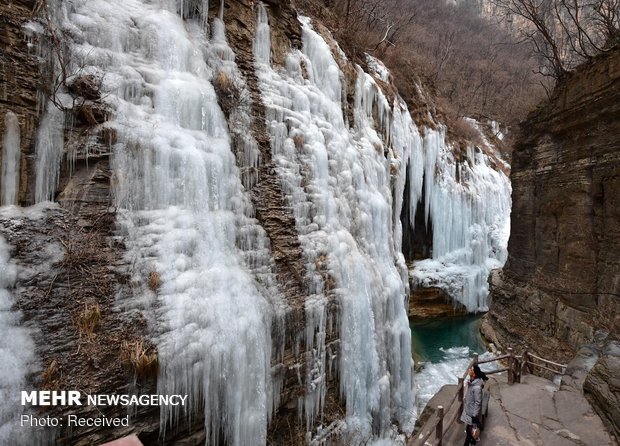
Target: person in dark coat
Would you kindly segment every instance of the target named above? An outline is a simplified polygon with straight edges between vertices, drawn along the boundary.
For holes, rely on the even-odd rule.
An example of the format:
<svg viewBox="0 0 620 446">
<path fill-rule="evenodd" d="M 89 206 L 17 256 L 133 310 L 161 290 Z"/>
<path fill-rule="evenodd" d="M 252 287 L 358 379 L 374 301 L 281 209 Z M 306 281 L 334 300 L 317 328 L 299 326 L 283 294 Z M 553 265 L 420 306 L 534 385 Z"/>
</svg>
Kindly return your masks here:
<svg viewBox="0 0 620 446">
<path fill-rule="evenodd" d="M 477 364 L 469 369 L 469 383 L 465 383 L 466 387 L 464 391 L 463 411 L 460 418 L 466 425 L 466 438 L 464 446 L 475 445 L 476 441 L 472 435 L 473 424 L 480 425 L 478 418 L 480 416 L 482 405 L 482 388 L 484 385 L 483 381 L 488 380 L 487 376 L 480 369 Z"/>
</svg>

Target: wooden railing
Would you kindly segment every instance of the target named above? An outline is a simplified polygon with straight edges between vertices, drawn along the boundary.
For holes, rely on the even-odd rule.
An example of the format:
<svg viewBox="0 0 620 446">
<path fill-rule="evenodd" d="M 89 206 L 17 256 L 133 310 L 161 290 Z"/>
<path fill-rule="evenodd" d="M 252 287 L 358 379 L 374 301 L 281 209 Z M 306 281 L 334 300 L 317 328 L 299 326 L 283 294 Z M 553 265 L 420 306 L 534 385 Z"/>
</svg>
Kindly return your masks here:
<svg viewBox="0 0 620 446">
<path fill-rule="evenodd" d="M 535 373 L 533 367 L 549 372 L 555 375 L 564 375 L 567 366 L 564 364 L 557 363 L 540 357 L 526 351 L 525 351 L 521 357 L 519 373 L 519 377 L 524 374 L 531 373 Z"/>
<path fill-rule="evenodd" d="M 432 446 L 441 446 L 445 434 L 462 413 L 463 402 L 464 382 L 469 370 L 472 366 L 500 361 L 506 361 L 506 366 L 484 373 L 488 375 L 507 372 L 507 384 L 520 383 L 522 375 L 533 372 L 533 366 L 557 374 L 563 374 L 567 366 L 541 358 L 526 351 L 520 356 L 515 356 L 512 348 L 507 348 L 507 354 L 484 360 L 479 360 L 478 354 L 474 354 L 472 359 L 462 377 L 459 377 L 456 391 L 446 408 L 438 406 L 436 411 L 424 424 L 418 431 L 417 435 L 410 438 L 407 443 L 408 446 L 422 446 L 430 444 Z M 434 434 L 434 439 L 429 442 L 429 438 Z"/>
</svg>

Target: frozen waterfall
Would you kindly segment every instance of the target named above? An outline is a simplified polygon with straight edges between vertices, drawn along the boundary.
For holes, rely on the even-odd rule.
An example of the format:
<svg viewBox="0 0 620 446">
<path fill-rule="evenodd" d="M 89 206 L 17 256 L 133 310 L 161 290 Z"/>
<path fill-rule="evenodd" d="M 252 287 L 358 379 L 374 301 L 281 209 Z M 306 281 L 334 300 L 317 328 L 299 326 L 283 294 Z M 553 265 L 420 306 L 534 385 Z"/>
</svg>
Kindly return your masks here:
<svg viewBox="0 0 620 446">
<path fill-rule="evenodd" d="M 231 148 L 228 124 L 218 105 L 212 82 L 221 69 L 228 76 L 236 76 L 232 52 L 226 45 L 221 22 L 215 24 L 212 42 L 204 34 L 204 18 L 181 18 L 174 2 L 153 2 L 145 0 L 80 0 L 65 4 L 63 27 L 76 36 L 71 48 L 74 59 L 82 61 L 81 71 L 101 78 L 107 104 L 113 109 L 113 119 L 107 124 L 116 130 L 119 139 L 113 148 L 113 170 L 116 181 L 116 200 L 129 254 L 135 265 L 134 280 L 144 286 L 132 302 L 124 304 L 143 307 L 153 322 L 160 363 L 159 392 L 163 394 L 189 394 L 190 407 L 181 412 L 162 407 L 162 430 L 199 410 L 204 411 L 208 443 L 218 444 L 222 436 L 232 445 L 265 444 L 267 427 L 273 404 L 270 363 L 271 355 L 271 325 L 277 296 L 253 275 L 259 264 L 270 265 L 268 241 L 252 215 Z M 143 284 L 149 273 L 158 273 L 161 284 L 156 293 Z M 254 258 L 252 266 L 245 260 Z"/>
<path fill-rule="evenodd" d="M 410 221 L 413 225 L 418 202 L 422 196 L 422 182 L 419 178 L 424 177 L 425 220 L 433 223 L 432 258 L 415 262 L 411 275 L 415 285 L 436 286 L 443 289 L 451 296 L 463 304 L 471 312 L 487 309 L 488 284 L 487 279 L 491 269 L 502 267 L 507 258 L 507 245 L 510 228 L 511 187 L 508 176 L 490 166 L 490 155 L 484 152 L 493 148 L 481 132 L 482 149 L 468 144 L 465 162 L 456 162 L 452 148 L 446 144 L 443 132 L 428 130 L 423 140 L 424 160 L 423 173 L 420 165 L 411 164 L 410 178 L 416 178 L 410 185 Z"/>
<path fill-rule="evenodd" d="M 397 179 L 398 187 L 393 188 L 398 212 L 406 205 L 410 225 L 402 230 L 414 232 L 417 212 L 424 212 L 423 221 L 432 227 L 432 253 L 431 258 L 415 262 L 410 273 L 413 286 L 436 286 L 464 305 L 471 312 L 487 309 L 488 284 L 487 280 L 489 272 L 495 268 L 501 268 L 507 259 L 507 246 L 510 228 L 511 188 L 509 178 L 497 166 L 509 169 L 507 163 L 500 158 L 478 123 L 471 119 L 465 120 L 479 134 L 479 148 L 468 142 L 464 159 L 458 161 L 454 155 L 459 149 L 446 141 L 446 127 L 441 125 L 436 129 L 424 128 L 422 136 L 406 112 L 401 118 L 395 110 L 389 135 L 392 147 L 404 147 L 405 156 L 394 159 L 395 169 L 403 170 L 408 164 L 408 203 L 403 203 L 402 175 Z M 368 57 L 369 66 L 378 78 L 386 78 L 386 68 L 376 59 Z M 374 113 L 371 104 L 365 108 L 367 119 L 372 121 Z M 378 124 L 382 126 L 389 114 L 378 112 Z M 492 130 L 495 134 L 496 124 L 491 123 Z M 402 235 L 395 233 L 400 242 Z M 418 207 L 423 201 L 424 207 Z"/>
<path fill-rule="evenodd" d="M 281 344 L 271 337 L 287 309 L 274 275 L 270 241 L 255 217 L 248 191 L 256 182 L 260 148 L 251 133 L 251 95 L 227 41 L 222 15 L 207 23 L 208 0 L 54 0 L 54 19 L 67 38 L 73 77 L 88 75 L 100 81 L 102 100 L 112 115 L 103 126 L 115 134 L 111 162 L 114 198 L 132 275 L 133 296 L 123 296 L 119 305 L 144 311 L 159 355 L 158 393 L 189 395 L 189 405 L 181 409 L 161 407 L 162 433 L 204 413 L 207 444 L 266 445 L 268 424 L 278 404 L 281 383 L 274 379 L 272 347 Z M 287 205 L 293 212 L 306 269 L 305 326 L 295 348 L 303 347 L 305 367 L 297 369 L 305 392 L 298 400 L 299 415 L 310 431 L 323 414 L 329 377 L 337 374 L 347 416 L 336 427 L 355 444 L 372 439 L 394 441 L 394 421 L 404 433 L 412 431 L 416 413 L 413 391 L 411 339 L 406 307 L 411 275 L 415 284 L 441 286 L 472 310 L 485 307 L 487 272 L 504 261 L 511 188 L 505 175 L 491 168 L 487 153 L 469 145 L 464 162 L 457 161 L 445 139 L 445 127 L 419 129 L 400 97 L 388 100 L 374 79 L 389 79 L 389 72 L 377 59 L 367 58 L 370 75 L 357 66 L 354 86 L 344 81 L 345 55 L 313 28 L 308 18 L 301 18 L 302 48 L 289 51 L 283 67 L 272 64 L 269 11 L 259 2 L 253 52 L 276 174 Z M 46 105 L 36 139 L 36 201 L 54 200 L 63 156 L 65 115 L 51 100 Z M 410 274 L 402 251 L 403 232 L 415 229 L 401 225 L 401 212 L 408 213 L 412 226 L 422 200 L 425 221 L 433 224 L 433 258 L 417 262 Z M 214 86 L 227 84 L 239 90 L 239 103 L 223 112 Z M 338 348 L 327 344 L 326 334 L 336 325 Z M 158 276 L 157 286 L 148 288 L 147 277 Z M 15 148 L 15 137 L 4 143 L 5 151 Z M 337 315 L 327 311 L 330 302 L 337 302 Z M 12 176 L 3 170 L 1 187 Z"/>
<path fill-rule="evenodd" d="M 302 19 L 303 50 L 288 53 L 285 69 L 273 68 L 269 62 L 269 37 L 265 32 L 256 37 L 254 49 L 274 156 L 282 186 L 294 211 L 303 249 L 309 266 L 326 257 L 329 273 L 337 283 L 331 291 L 340 304 L 340 356 L 338 365 L 341 392 L 346 402 L 347 414 L 344 429 L 355 443 L 371 436 L 374 424 L 380 437 L 388 437 L 392 420 L 396 419 L 404 429 L 411 429 L 414 413 L 411 385 L 411 356 L 409 327 L 404 303 L 407 285 L 404 261 L 394 237 L 393 197 L 391 193 L 390 162 L 384 155 L 386 132 L 376 130 L 370 120 L 359 120 L 354 129 L 349 129 L 342 111 L 343 85 L 341 81 L 342 73 L 327 44 L 311 27 L 308 19 Z M 373 106 L 372 101 L 379 103 L 382 127 L 388 128 L 389 104 L 373 82 L 361 82 L 356 91 L 356 115 L 365 113 L 361 108 Z M 321 398 L 312 392 L 324 391 L 325 364 L 319 362 L 314 371 L 316 386 L 312 386 L 303 407 L 310 421 L 321 409 Z M 308 326 L 306 344 L 324 352 L 324 325 L 319 324 Z M 306 304 L 306 314 L 323 313 L 328 291 L 318 287 L 316 296 Z M 266 30 L 266 16 L 262 4 L 259 10 L 257 29 Z M 304 78 L 302 63 L 306 68 L 308 77 Z"/>
<path fill-rule="evenodd" d="M 64 112 L 60 110 L 51 100 L 46 103 L 46 109 L 44 113 L 36 135 L 36 171 L 35 202 L 38 203 L 44 201 L 53 201 L 54 199 L 60 176 L 60 171 L 64 145 L 64 133 L 65 123 Z"/>
<path fill-rule="evenodd" d="M 20 158 L 20 129 L 17 116 L 12 112 L 7 112 L 5 119 L 5 132 L 3 140 L 2 166 L 1 181 L 0 188 L 2 192 L 1 205 L 11 205 L 17 203 L 17 197 L 19 176 Z"/>
</svg>

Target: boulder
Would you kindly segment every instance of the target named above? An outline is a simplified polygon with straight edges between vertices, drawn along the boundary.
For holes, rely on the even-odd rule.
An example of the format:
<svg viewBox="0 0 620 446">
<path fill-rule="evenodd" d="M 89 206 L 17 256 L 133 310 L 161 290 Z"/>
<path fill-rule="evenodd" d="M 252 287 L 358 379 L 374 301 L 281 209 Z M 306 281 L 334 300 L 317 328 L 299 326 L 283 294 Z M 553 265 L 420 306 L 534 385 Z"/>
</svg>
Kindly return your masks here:
<svg viewBox="0 0 620 446">
<path fill-rule="evenodd" d="M 584 391 L 586 395 L 591 401 L 595 409 L 611 430 L 615 433 L 616 437 L 620 438 L 620 342 L 616 341 L 610 341 L 605 346 L 602 351 L 600 356 L 586 377 L 583 386 Z"/>
</svg>

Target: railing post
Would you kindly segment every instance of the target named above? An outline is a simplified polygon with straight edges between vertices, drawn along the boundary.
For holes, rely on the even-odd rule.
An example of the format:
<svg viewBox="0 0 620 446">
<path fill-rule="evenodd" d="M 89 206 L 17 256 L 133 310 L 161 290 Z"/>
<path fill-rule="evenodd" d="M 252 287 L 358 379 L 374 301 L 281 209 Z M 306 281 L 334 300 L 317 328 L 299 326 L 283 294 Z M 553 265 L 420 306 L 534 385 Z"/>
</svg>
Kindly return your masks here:
<svg viewBox="0 0 620 446">
<path fill-rule="evenodd" d="M 524 375 L 528 373 L 528 367 L 529 369 L 528 362 L 528 358 L 529 354 L 528 354 L 527 350 L 523 352 L 522 360 L 521 371 L 521 375 Z"/>
<path fill-rule="evenodd" d="M 463 409 L 464 389 L 464 380 L 461 376 L 458 379 L 458 403 L 459 401 L 458 414 L 462 414 Z M 460 416 L 457 415 L 457 424 L 463 423 L 460 420 Z"/>
<path fill-rule="evenodd" d="M 508 348 L 508 356 L 509 354 L 508 361 L 508 384 L 513 384 L 515 380 L 514 379 L 514 361 L 513 350 L 512 348 Z"/>
<path fill-rule="evenodd" d="M 443 406 L 438 406 L 437 409 L 438 418 L 438 422 L 436 428 L 436 437 L 438 441 L 437 446 L 442 446 L 443 434 L 443 426 L 444 410 Z"/>
<path fill-rule="evenodd" d="M 478 358 L 478 354 L 476 353 L 474 353 L 473 356 L 473 365 L 477 365 L 479 360 Z"/>
</svg>

